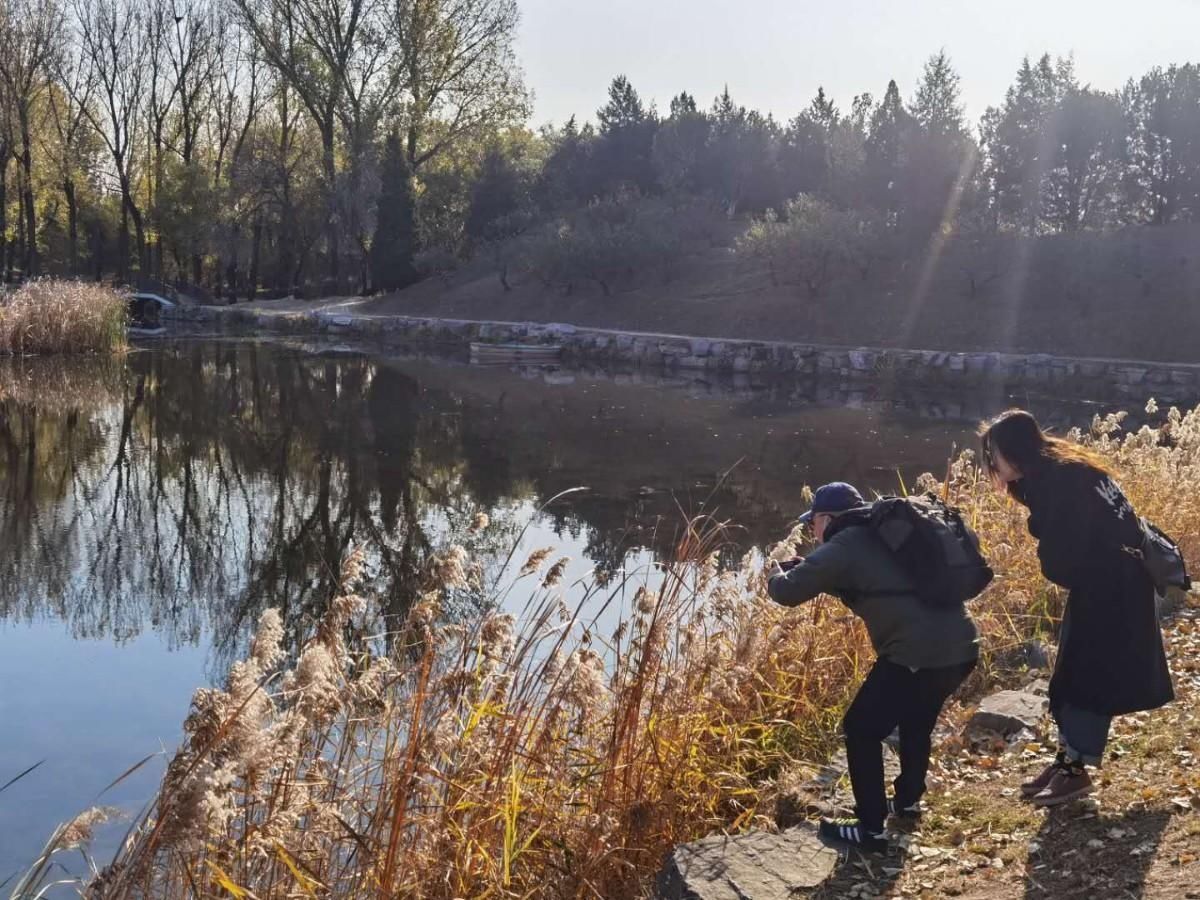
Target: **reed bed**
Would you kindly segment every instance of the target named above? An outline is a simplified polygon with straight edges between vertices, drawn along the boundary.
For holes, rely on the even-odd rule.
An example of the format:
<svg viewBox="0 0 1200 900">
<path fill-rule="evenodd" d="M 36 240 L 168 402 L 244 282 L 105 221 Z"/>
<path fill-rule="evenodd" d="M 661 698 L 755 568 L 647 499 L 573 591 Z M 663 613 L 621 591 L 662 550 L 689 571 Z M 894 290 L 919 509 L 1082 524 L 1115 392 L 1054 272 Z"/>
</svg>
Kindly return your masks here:
<svg viewBox="0 0 1200 900">
<path fill-rule="evenodd" d="M 94 283 L 66 280 L 40 279 L 28 282 L 13 290 L 0 294 L 0 354 L 31 355 L 116 351 L 126 347 L 126 298 L 116 290 Z"/>
<path fill-rule="evenodd" d="M 823 760 L 837 744 L 839 716 L 872 656 L 863 630 L 839 603 L 823 598 L 794 611 L 776 607 L 765 596 L 762 554 L 749 554 L 735 570 L 720 571 L 716 561 L 722 526 L 696 520 L 662 571 L 575 586 L 584 599 L 568 608 L 560 578 L 565 564 L 549 549 L 531 555 L 512 590 L 530 598 L 518 616 L 494 611 L 469 626 L 447 621 L 439 614 L 447 595 L 476 577 L 463 551 L 454 547 L 432 562 L 403 629 L 401 651 L 385 658 L 361 649 L 368 601 L 355 593 L 361 559 L 346 561 L 343 590 L 293 664 L 284 665 L 278 614 L 264 613 L 248 657 L 234 665 L 223 688 L 196 691 L 185 736 L 149 813 L 134 824 L 117 859 L 85 889 L 93 897 L 155 896 L 508 898 L 645 896 L 671 845 L 714 832 L 771 826 L 770 786 L 796 764 Z M 1023 510 L 990 489 L 968 451 L 952 462 L 942 480 L 924 475 L 915 489 L 939 491 L 969 514 L 1000 576 L 973 605 L 984 636 L 985 663 L 973 677 L 975 690 L 1001 677 L 1008 650 L 1053 625 L 1063 598 L 1040 577 Z M 1170 411 L 1134 434 L 1119 434 L 1120 416 L 1096 420 L 1091 433 L 1072 435 L 1110 458 L 1135 504 L 1184 542 L 1194 560 L 1200 518 L 1200 411 Z M 601 632 L 601 611 L 629 598 L 618 625 Z M 790 556 L 794 534 L 766 553 Z M 56 838 L 42 862 L 64 846 Z"/>
</svg>

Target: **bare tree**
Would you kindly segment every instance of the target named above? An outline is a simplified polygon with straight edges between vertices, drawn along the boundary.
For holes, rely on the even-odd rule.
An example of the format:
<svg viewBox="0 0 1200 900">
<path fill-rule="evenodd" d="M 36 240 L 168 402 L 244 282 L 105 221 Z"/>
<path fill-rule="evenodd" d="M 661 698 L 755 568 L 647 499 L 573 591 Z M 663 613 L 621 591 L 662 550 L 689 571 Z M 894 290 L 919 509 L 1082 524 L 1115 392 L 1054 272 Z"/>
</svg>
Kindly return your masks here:
<svg viewBox="0 0 1200 900">
<path fill-rule="evenodd" d="M 330 276 L 339 277 L 339 224 L 337 220 L 337 166 L 336 153 L 338 126 L 350 123 L 351 137 L 356 137 L 359 123 L 365 124 L 368 110 L 374 108 L 373 96 L 387 97 L 387 90 L 375 91 L 374 86 L 385 74 L 380 30 L 375 25 L 378 0 L 231 0 L 243 27 L 254 37 L 267 63 L 275 69 L 305 107 L 321 135 L 322 163 L 329 206 L 327 234 Z"/>
<path fill-rule="evenodd" d="M 512 46 L 520 18 L 516 0 L 391 0 L 389 15 L 389 39 L 395 45 L 396 85 L 402 89 L 402 112 L 406 128 L 406 150 L 411 169 L 418 174 L 421 166 L 459 141 L 529 116 L 529 102 Z"/>
<path fill-rule="evenodd" d="M 204 0 L 169 0 L 169 21 L 164 21 L 166 28 L 165 53 L 170 67 L 171 95 L 178 110 L 177 120 L 169 138 L 189 177 L 195 176 L 196 156 L 202 125 L 211 112 L 214 101 L 213 85 L 218 73 L 220 55 L 218 51 L 221 23 L 214 5 Z M 202 278 L 203 257 L 200 242 L 196 242 L 191 255 L 191 280 L 198 284 Z M 160 0 L 159 5 L 166 7 L 164 0 Z"/>
<path fill-rule="evenodd" d="M 27 275 L 35 275 L 38 269 L 36 218 L 33 188 L 33 156 L 32 152 L 35 112 L 37 101 L 49 82 L 52 61 L 61 23 L 61 13 L 55 0 L 0 0 L 0 32 L 4 37 L 0 52 L 0 74 L 14 118 L 20 145 L 18 159 L 22 177 L 22 202 L 26 240 L 24 268 Z"/>
<path fill-rule="evenodd" d="M 134 6 L 133 0 L 73 0 L 80 44 L 95 73 L 97 97 L 96 104 L 82 103 L 82 109 L 108 150 L 120 193 L 122 213 L 119 246 L 118 274 L 123 278 L 128 275 L 129 241 L 129 219 L 134 223 L 141 272 L 148 271 L 144 215 L 134 196 L 137 160 L 136 151 L 144 124 L 146 69 L 141 63 L 141 54 L 148 44 L 146 19 L 143 11 Z"/>
<path fill-rule="evenodd" d="M 170 43 L 172 10 L 170 0 L 140 0 L 141 6 L 138 12 L 143 40 L 138 48 L 136 64 L 143 67 L 146 87 L 145 111 L 147 115 L 149 127 L 145 134 L 149 164 L 147 207 L 153 217 L 160 222 L 163 217 L 161 194 L 165 176 L 166 154 L 171 137 L 167 132 L 172 124 L 169 120 L 176 102 L 178 85 L 167 69 L 167 49 Z M 153 244 L 147 251 L 156 276 L 161 278 L 163 273 L 163 237 L 160 229 L 156 229 Z"/>
<path fill-rule="evenodd" d="M 54 75 L 57 82 L 49 92 L 50 119 L 53 129 L 54 147 L 47 155 L 51 156 L 59 184 L 63 191 L 68 217 L 69 269 L 72 275 L 79 274 L 78 234 L 79 216 L 78 177 L 91 155 L 90 148 L 93 136 L 86 117 L 86 107 L 93 101 L 96 85 L 94 69 L 89 58 L 78 51 L 77 45 L 69 44 L 57 56 Z"/>
<path fill-rule="evenodd" d="M 252 298 L 258 276 L 257 263 L 262 237 L 261 205 L 244 176 L 247 143 L 257 123 L 260 109 L 263 76 L 261 55 L 256 45 L 241 29 L 233 28 L 229 34 L 229 22 L 221 22 L 220 33 L 227 35 L 216 47 L 214 85 L 210 115 L 206 117 L 209 127 L 208 145 L 213 154 L 213 183 L 228 217 L 220 244 L 229 259 L 228 278 L 231 298 L 236 296 L 240 238 L 247 219 L 252 219 L 250 293 Z M 218 274 L 222 267 L 218 258 Z"/>
<path fill-rule="evenodd" d="M 172 73 L 174 92 L 179 108 L 176 151 L 185 164 L 191 164 L 195 159 L 201 128 L 215 100 L 214 84 L 222 73 L 221 64 L 223 59 L 219 44 L 230 36 L 224 33 L 226 25 L 215 6 L 205 0 L 171 0 L 170 10 L 173 21 L 168 40 L 166 50 Z"/>
<path fill-rule="evenodd" d="M 241 29 L 234 28 L 231 34 L 226 30 L 231 24 L 222 20 L 218 28 L 225 37 L 217 43 L 216 62 L 216 85 L 212 102 L 212 114 L 207 120 L 210 127 L 209 146 L 214 151 L 213 178 L 219 183 L 240 162 L 248 137 L 258 118 L 263 97 L 262 57 L 257 47 Z"/>
</svg>

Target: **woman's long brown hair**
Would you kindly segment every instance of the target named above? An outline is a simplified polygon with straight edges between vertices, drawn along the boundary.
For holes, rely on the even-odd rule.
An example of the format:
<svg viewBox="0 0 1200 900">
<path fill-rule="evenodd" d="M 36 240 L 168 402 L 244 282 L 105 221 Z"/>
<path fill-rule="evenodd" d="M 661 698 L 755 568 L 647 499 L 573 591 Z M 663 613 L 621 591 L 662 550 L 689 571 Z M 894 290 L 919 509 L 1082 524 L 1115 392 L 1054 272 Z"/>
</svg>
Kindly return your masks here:
<svg viewBox="0 0 1200 900">
<path fill-rule="evenodd" d="M 1027 474 L 1048 463 L 1068 464 L 1073 463 L 1085 465 L 1109 475 L 1113 474 L 1109 464 L 1096 453 L 1074 442 L 1053 436 L 1041 428 L 1032 414 L 1022 409 L 1010 409 L 981 425 L 979 432 L 983 465 L 990 476 L 995 470 L 994 451 L 998 451 L 1002 457 L 1023 474 Z"/>
</svg>

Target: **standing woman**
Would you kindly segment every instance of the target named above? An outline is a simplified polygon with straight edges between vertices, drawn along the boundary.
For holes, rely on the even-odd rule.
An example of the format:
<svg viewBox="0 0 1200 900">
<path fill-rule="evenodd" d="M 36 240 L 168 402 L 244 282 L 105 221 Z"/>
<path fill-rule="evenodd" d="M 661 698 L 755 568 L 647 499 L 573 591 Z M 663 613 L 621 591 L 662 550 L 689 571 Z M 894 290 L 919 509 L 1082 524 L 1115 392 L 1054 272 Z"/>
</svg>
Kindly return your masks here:
<svg viewBox="0 0 1200 900">
<path fill-rule="evenodd" d="M 1142 536 L 1138 518 L 1103 460 L 1080 445 L 1047 435 L 1029 412 L 1012 409 L 982 426 L 981 435 L 983 463 L 996 485 L 1029 509 L 1028 529 L 1038 543 L 1038 557 L 1044 577 L 1069 591 L 1061 627 L 1058 656 L 1049 687 L 1050 710 L 1059 728 L 1059 749 L 1056 759 L 1038 777 L 1021 785 L 1022 794 L 1038 806 L 1053 806 L 1093 792 L 1093 785 L 1085 767 L 1100 765 L 1113 716 L 1161 707 L 1174 697 L 1156 611 L 1154 586 L 1140 559 L 1129 550 L 1141 546 Z"/>
</svg>

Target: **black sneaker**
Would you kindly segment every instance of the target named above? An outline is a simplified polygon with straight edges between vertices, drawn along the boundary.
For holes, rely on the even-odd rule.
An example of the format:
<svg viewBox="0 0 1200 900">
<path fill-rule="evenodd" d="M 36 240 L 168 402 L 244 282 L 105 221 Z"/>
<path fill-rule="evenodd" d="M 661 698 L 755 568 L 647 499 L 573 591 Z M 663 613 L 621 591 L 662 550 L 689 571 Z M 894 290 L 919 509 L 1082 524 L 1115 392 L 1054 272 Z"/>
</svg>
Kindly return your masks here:
<svg viewBox="0 0 1200 900">
<path fill-rule="evenodd" d="M 888 815 L 904 820 L 914 821 L 920 819 L 923 813 L 920 801 L 906 806 L 898 806 L 894 797 L 887 797 L 887 811 Z"/>
<path fill-rule="evenodd" d="M 885 852 L 889 845 L 886 834 L 882 829 L 877 832 L 868 831 L 856 818 L 839 818 L 837 819 L 821 819 L 819 826 L 819 835 L 828 840 L 840 841 L 870 852 Z"/>
</svg>

